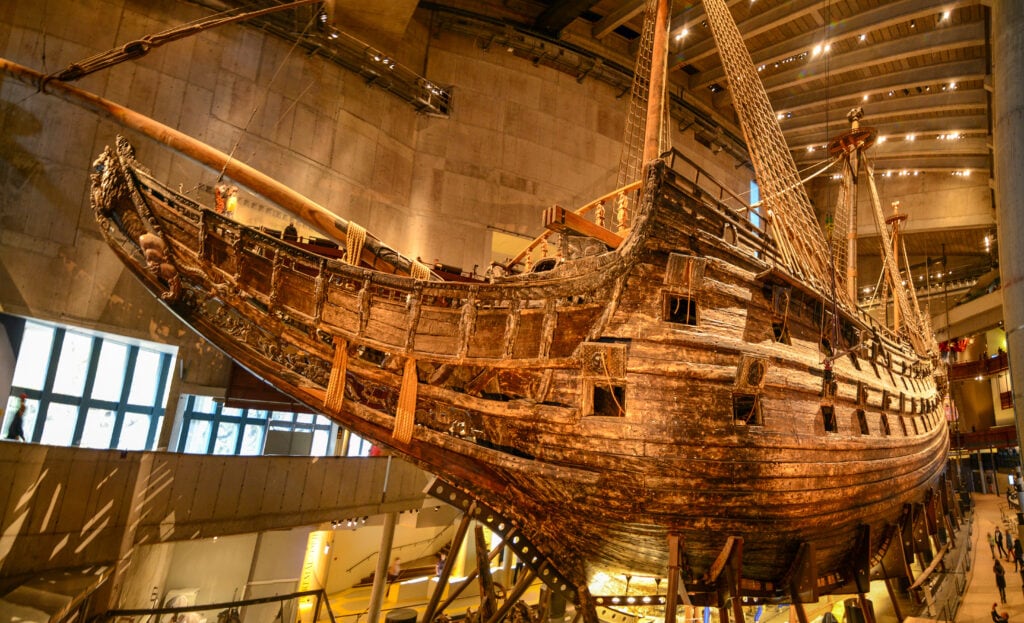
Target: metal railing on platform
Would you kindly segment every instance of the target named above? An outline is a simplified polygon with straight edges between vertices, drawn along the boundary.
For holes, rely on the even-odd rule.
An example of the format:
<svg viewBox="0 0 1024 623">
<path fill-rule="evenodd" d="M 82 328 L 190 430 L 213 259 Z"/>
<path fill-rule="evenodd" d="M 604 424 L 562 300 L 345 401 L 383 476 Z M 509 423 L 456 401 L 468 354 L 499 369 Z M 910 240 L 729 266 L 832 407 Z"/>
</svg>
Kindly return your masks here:
<svg viewBox="0 0 1024 623">
<path fill-rule="evenodd" d="M 210 623 L 243 623 L 249 620 L 293 622 L 301 610 L 312 609 L 311 621 L 320 621 L 321 609 L 325 610 L 329 621 L 336 623 L 336 619 L 331 609 L 326 592 L 322 589 L 314 589 L 286 594 L 209 604 L 200 604 L 172 607 L 110 610 L 94 618 L 93 623 L 161 623 L 165 622 L 186 623 L 193 621 L 206 621 Z M 246 609 L 277 603 L 278 607 L 276 613 L 270 608 L 269 617 L 261 616 L 251 619 L 246 616 Z"/>
</svg>

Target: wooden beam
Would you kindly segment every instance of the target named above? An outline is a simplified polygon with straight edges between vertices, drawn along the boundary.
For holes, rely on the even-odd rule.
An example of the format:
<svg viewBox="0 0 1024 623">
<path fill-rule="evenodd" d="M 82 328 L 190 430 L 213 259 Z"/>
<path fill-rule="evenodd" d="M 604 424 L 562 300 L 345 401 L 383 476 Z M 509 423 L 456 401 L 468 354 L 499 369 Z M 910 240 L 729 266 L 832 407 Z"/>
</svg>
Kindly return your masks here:
<svg viewBox="0 0 1024 623">
<path fill-rule="evenodd" d="M 680 541 L 681 537 L 677 534 L 670 534 L 668 538 L 669 556 L 668 573 L 667 600 L 664 618 L 664 623 L 676 623 L 676 611 L 678 603 L 678 595 L 680 575 Z"/>
<path fill-rule="evenodd" d="M 599 0 L 562 0 L 552 4 L 537 17 L 534 24 L 539 31 L 556 36 L 567 26 L 584 12 L 590 10 Z"/>
<path fill-rule="evenodd" d="M 458 528 L 453 536 L 449 550 L 449 554 L 444 564 L 436 586 L 429 599 L 422 619 L 423 623 L 430 623 L 433 619 L 442 595 L 443 589 L 447 584 L 452 572 L 455 555 L 462 545 L 468 531 L 472 517 L 476 509 L 476 503 L 472 502 L 471 507 L 464 512 Z"/>
<path fill-rule="evenodd" d="M 852 559 L 851 564 L 855 584 L 859 593 L 870 593 L 871 547 L 870 526 L 865 524 L 858 527 L 858 532 L 853 551 L 851 555 Z"/>
<path fill-rule="evenodd" d="M 544 227 L 553 231 L 562 233 L 567 232 L 590 237 L 600 241 L 613 249 L 618 247 L 622 242 L 623 238 L 613 232 L 587 220 L 579 215 L 560 206 L 555 205 L 544 210 Z"/>
<path fill-rule="evenodd" d="M 624 3 L 620 7 L 597 22 L 592 29 L 592 37 L 600 39 L 606 36 L 619 26 L 626 22 L 644 9 L 644 0 L 630 0 Z"/>
<path fill-rule="evenodd" d="M 815 553 L 813 544 L 809 542 L 803 542 L 800 546 L 794 564 L 789 587 L 792 603 L 796 604 L 816 602 L 818 597 L 816 589 L 817 575 Z M 798 616 L 802 615 L 801 621 L 806 622 L 806 617 L 801 607 L 798 611 Z"/>
<path fill-rule="evenodd" d="M 927 568 L 924 569 L 913 584 L 907 589 L 910 590 L 916 589 L 922 586 L 929 576 L 941 563 L 945 555 L 949 550 L 949 545 L 947 544 L 942 547 Z"/>
<path fill-rule="evenodd" d="M 736 623 L 745 623 L 745 619 L 742 600 L 740 594 L 740 585 L 742 574 L 742 559 L 743 541 L 742 537 L 738 537 L 735 542 L 729 557 L 729 561 L 726 570 L 726 589 L 732 602 L 733 612 Z"/>
</svg>

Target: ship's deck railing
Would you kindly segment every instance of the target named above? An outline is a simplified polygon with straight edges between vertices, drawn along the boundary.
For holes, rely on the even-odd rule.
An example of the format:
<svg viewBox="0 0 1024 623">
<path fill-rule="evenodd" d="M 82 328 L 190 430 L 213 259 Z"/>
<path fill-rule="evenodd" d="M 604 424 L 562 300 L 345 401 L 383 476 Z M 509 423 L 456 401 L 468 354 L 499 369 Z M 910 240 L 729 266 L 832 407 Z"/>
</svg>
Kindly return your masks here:
<svg viewBox="0 0 1024 623">
<path fill-rule="evenodd" d="M 595 212 L 595 224 L 621 234 L 627 226 L 629 217 L 628 205 L 635 205 L 637 193 L 641 185 L 641 181 L 635 181 L 594 200 L 575 210 L 575 214 L 579 216 L 585 216 Z M 518 254 L 502 266 L 509 273 L 515 272 L 515 266 L 525 263 L 525 270 L 529 270 L 534 262 L 532 256 L 533 252 L 540 247 L 545 251 L 551 237 L 558 232 L 547 230 L 539 235 Z M 607 216 L 606 211 L 610 205 L 616 209 L 614 221 L 615 228 L 606 227 Z"/>
<path fill-rule="evenodd" d="M 546 314 L 598 303 L 591 285 L 582 295 L 577 277 L 584 271 L 553 280 L 498 282 L 484 287 L 476 283 L 410 281 L 386 273 L 374 272 L 367 274 L 345 264 L 294 246 L 272 236 L 245 227 L 198 204 L 145 175 L 150 192 L 173 207 L 179 216 L 176 227 L 192 230 L 184 235 L 203 239 L 208 234 L 213 236 L 198 244 L 209 252 L 216 247 L 223 263 L 218 267 L 236 280 L 246 274 L 260 278 L 253 294 L 269 303 L 275 296 L 277 275 L 298 288 L 292 302 L 284 304 L 310 318 L 318 318 L 328 290 L 353 296 L 364 292 L 376 301 L 389 301 L 404 308 L 418 308 L 465 309 L 468 303 L 479 309 L 519 314 L 525 310 L 544 308 L 549 300 L 558 301 Z M 752 210 L 741 199 L 683 155 L 673 151 L 669 160 L 676 175 L 675 185 L 700 200 L 701 210 L 733 228 L 736 248 L 769 266 L 775 257 L 774 246 L 761 227 L 746 220 Z M 853 315 L 862 328 L 868 327 L 875 341 L 887 343 L 887 352 L 900 351 L 900 341 L 892 332 L 865 315 Z M 640 185 L 638 181 L 586 204 L 582 209 L 591 212 L 601 203 L 625 194 L 637 194 Z M 582 258 L 592 270 L 605 271 L 614 263 L 614 253 Z M 322 278 L 324 287 L 322 294 L 315 283 Z M 276 264 L 287 270 L 278 273 L 272 268 Z M 302 304 L 294 303 L 295 297 L 303 300 Z M 904 354 L 904 361 L 912 358 Z"/>
</svg>

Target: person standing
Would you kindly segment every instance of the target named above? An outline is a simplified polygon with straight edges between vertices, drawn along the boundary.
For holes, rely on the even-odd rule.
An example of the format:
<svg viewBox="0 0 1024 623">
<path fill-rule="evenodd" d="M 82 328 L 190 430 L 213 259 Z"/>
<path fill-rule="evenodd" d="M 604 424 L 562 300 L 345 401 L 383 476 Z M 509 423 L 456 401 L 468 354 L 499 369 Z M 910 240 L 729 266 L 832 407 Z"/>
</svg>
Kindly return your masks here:
<svg viewBox="0 0 1024 623">
<path fill-rule="evenodd" d="M 387 573 L 387 580 L 388 584 L 387 589 L 386 596 L 390 595 L 391 586 L 399 577 L 401 573 L 401 565 L 399 557 L 395 557 L 388 568 Z"/>
<path fill-rule="evenodd" d="M 293 222 L 289 222 L 283 231 L 282 236 L 282 240 L 289 242 L 294 242 L 298 241 L 298 234 Z"/>
<path fill-rule="evenodd" d="M 234 218 L 234 217 L 238 202 L 238 192 L 239 190 L 237 186 L 232 185 L 228 188 L 225 203 L 226 216 Z"/>
<path fill-rule="evenodd" d="M 996 560 L 993 567 L 997 587 L 999 591 L 1001 601 L 1004 605 L 1006 602 L 1006 586 L 1005 571 L 1000 562 Z"/>
<path fill-rule="evenodd" d="M 995 558 L 995 540 L 991 532 L 987 534 L 987 538 L 991 553 L 993 558 Z"/>
<path fill-rule="evenodd" d="M 1005 558 L 1007 554 L 1003 544 L 1003 535 L 998 525 L 995 530 L 995 542 L 998 549 L 1001 557 Z"/>
<path fill-rule="evenodd" d="M 19 397 L 20 403 L 9 426 L 6 438 L 9 440 L 16 440 L 25 441 L 24 432 L 24 413 L 26 409 L 26 403 L 27 395 L 23 392 Z"/>
<path fill-rule="evenodd" d="M 1024 548 L 1019 538 L 1015 538 L 1013 545 L 1013 554 L 1015 569 L 1015 571 L 1020 571 L 1024 566 Z"/>
</svg>

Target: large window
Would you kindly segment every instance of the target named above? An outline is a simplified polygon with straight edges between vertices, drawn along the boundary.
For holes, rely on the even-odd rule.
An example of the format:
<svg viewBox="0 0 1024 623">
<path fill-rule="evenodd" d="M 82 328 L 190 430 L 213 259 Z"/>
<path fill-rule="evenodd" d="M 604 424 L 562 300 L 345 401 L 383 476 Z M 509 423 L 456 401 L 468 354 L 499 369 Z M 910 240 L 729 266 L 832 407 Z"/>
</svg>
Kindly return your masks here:
<svg viewBox="0 0 1024 623">
<path fill-rule="evenodd" d="M 324 456 L 332 451 L 330 441 L 338 431 L 329 419 L 321 415 L 228 407 L 208 396 L 189 395 L 183 396 L 185 407 L 177 451 L 190 453 L 238 455 L 281 454 Z"/>
<path fill-rule="evenodd" d="M 7 403 L 2 431 L 6 433 L 22 393 L 27 395 L 24 427 L 26 440 L 45 444 L 78 446 L 103 449 L 141 450 L 154 448 L 163 417 L 174 354 L 168 347 L 144 342 L 132 342 L 109 336 L 32 321 L 26 321 L 16 364 L 11 395 Z"/>
</svg>

